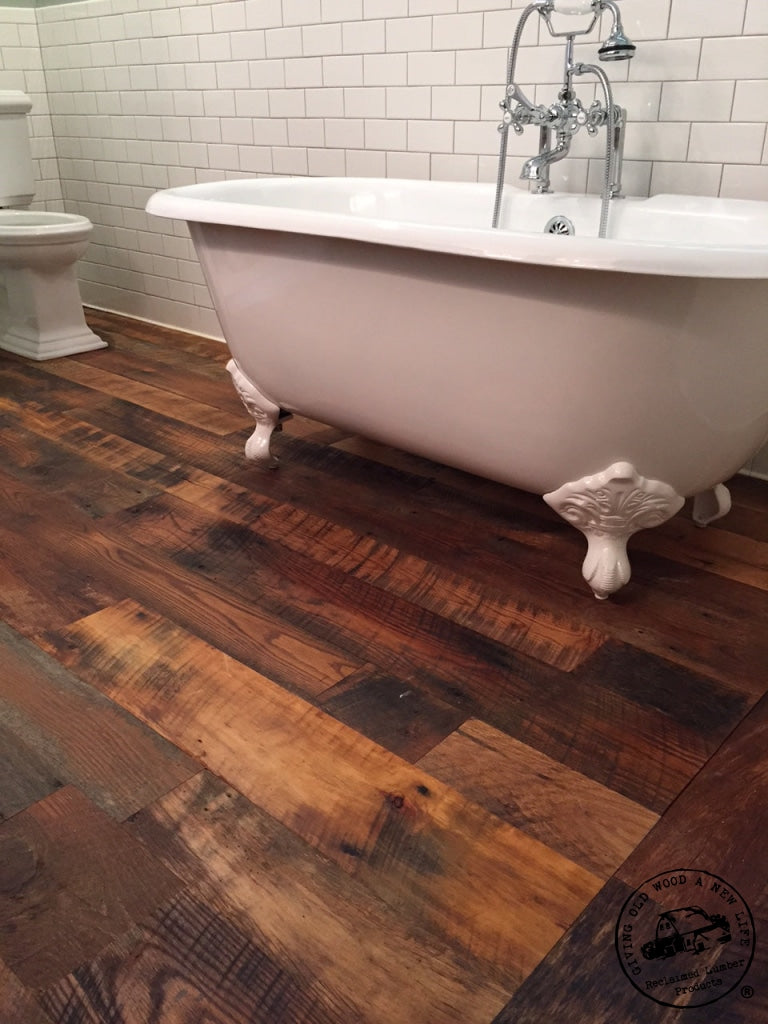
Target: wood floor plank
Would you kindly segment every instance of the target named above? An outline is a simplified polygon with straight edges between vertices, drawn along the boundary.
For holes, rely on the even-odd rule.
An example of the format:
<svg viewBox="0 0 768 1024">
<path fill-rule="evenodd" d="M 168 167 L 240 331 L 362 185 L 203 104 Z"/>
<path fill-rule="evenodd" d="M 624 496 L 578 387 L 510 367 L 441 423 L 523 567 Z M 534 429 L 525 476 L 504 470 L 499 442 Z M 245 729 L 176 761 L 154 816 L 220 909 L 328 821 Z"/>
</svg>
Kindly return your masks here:
<svg viewBox="0 0 768 1024">
<path fill-rule="evenodd" d="M 335 864 L 317 857 L 305 843 L 253 804 L 205 772 L 137 815 L 130 826 L 154 854 L 181 871 L 197 892 L 222 892 L 252 928 L 257 929 L 262 946 L 295 974 L 316 978 L 326 992 L 345 996 L 348 1007 L 347 1021 L 362 1024 L 487 1024 L 507 1000 L 509 992 L 483 976 L 483 965 L 465 954 L 460 956 L 417 923 L 407 907 L 397 914 Z"/>
<path fill-rule="evenodd" d="M 334 524 L 326 519 L 283 505 L 260 517 L 256 532 L 304 554 L 311 547 L 312 556 L 341 571 L 364 580 L 491 638 L 510 645 L 542 662 L 567 671 L 577 668 L 599 648 L 604 638 L 597 632 L 563 618 L 553 618 L 541 608 L 521 606 L 501 593 L 476 585 L 460 575 L 438 567 L 421 558 Z"/>
<path fill-rule="evenodd" d="M 600 647 L 604 637 L 564 619 L 553 619 L 540 609 L 520 607 L 500 594 L 486 592 L 451 573 L 377 542 L 375 538 L 340 528 L 325 520 L 307 515 L 289 506 L 268 502 L 252 507 L 250 539 L 257 546 L 261 538 L 272 540 L 331 569 L 371 585 L 494 640 L 505 643 L 539 661 L 567 671 L 574 670 Z M 175 538 L 184 521 L 189 523 L 189 549 L 194 549 L 194 535 L 224 534 L 227 529 L 240 554 L 244 554 L 242 532 L 232 525 L 199 515 L 195 522 L 193 510 L 162 497 L 119 519 L 122 528 L 169 553 L 169 538 Z"/>
<path fill-rule="evenodd" d="M 111 353 L 132 359 L 136 369 L 146 364 L 179 369 L 184 375 L 193 374 L 206 378 L 218 386 L 222 381 L 228 384 L 231 396 L 236 395 L 224 367 L 230 356 L 227 346 L 221 342 L 190 335 L 180 340 L 179 333 L 154 324 L 143 324 L 139 321 L 132 321 L 100 311 L 88 310 L 86 316 L 87 320 L 107 342 Z M 81 353 L 76 357 L 78 361 L 93 362 L 100 352 Z"/>
<path fill-rule="evenodd" d="M 222 411 L 214 407 L 141 382 L 129 380 L 121 375 L 79 361 L 54 360 L 44 365 L 44 370 L 52 375 L 122 399 L 143 408 L 161 412 L 181 422 L 201 427 L 216 435 L 223 435 L 243 429 L 243 415 L 232 411 Z"/>
<path fill-rule="evenodd" d="M 733 679 L 735 663 L 745 678 L 755 677 L 768 656 L 768 639 L 750 629 L 753 615 L 768 615 L 768 595 L 669 558 L 661 558 L 650 550 L 633 562 L 633 584 L 612 598 L 608 609 L 594 601 L 578 570 L 586 550 L 582 536 L 543 505 L 539 497 L 471 477 L 477 494 L 458 491 L 443 482 L 404 473 L 339 452 L 283 436 L 274 446 L 281 454 L 281 469 L 267 475 L 254 470 L 239 477 L 238 482 L 250 481 L 255 490 L 360 531 L 368 529 L 385 542 L 463 573 L 469 578 L 522 595 L 533 607 L 544 607 L 615 639 L 723 681 Z M 663 624 L 672 619 L 677 626 L 673 640 Z M 675 529 L 666 523 L 648 533 Z"/>
<path fill-rule="evenodd" d="M 45 403 L 47 408 L 66 409 L 76 409 L 93 394 L 92 390 L 74 382 L 64 380 L 45 372 L 39 364 L 0 350 L 0 399 L 12 398 L 23 403 Z"/>
<path fill-rule="evenodd" d="M 224 1024 L 344 1024 L 351 1020 L 346 1003 L 330 1003 L 317 982 L 296 976 L 275 961 L 241 925 L 208 892 L 204 901 L 194 893 L 186 890 L 152 914 L 147 923 L 125 934 L 99 955 L 41 993 L 40 1002 L 55 1024 L 103 1024 L 114 1021 L 129 1024 L 193 1024 L 213 1022 Z"/>
<path fill-rule="evenodd" d="M 243 446 L 250 432 L 246 424 L 238 434 L 214 435 L 196 424 L 178 422 L 168 411 L 168 415 L 92 390 L 90 401 L 79 406 L 77 412 L 78 418 L 108 433 L 122 438 L 169 458 L 183 461 L 187 467 L 204 471 L 215 476 L 235 481 L 243 472 Z"/>
<path fill-rule="evenodd" d="M 278 616 L 263 611 L 236 592 L 230 592 L 182 570 L 155 552 L 124 544 L 118 531 L 112 536 L 100 532 L 70 504 L 50 498 L 44 516 L 29 516 L 15 543 L 25 543 L 36 558 L 56 558 L 77 578 L 94 579 L 99 590 L 122 596 L 128 594 L 156 608 L 250 664 L 274 678 L 307 693 L 319 693 L 361 667 L 362 662 Z M 11 504 L 33 502 L 36 491 L 16 480 L 8 481 L 0 468 L 0 495 L 11 495 Z M 11 531 L 16 517 L 4 524 L 4 505 L 0 502 L 0 525 Z"/>
<path fill-rule="evenodd" d="M 151 486 L 161 484 L 165 489 L 184 480 L 186 473 L 180 462 L 77 419 L 74 411 L 65 413 L 42 408 L 28 403 L 23 405 L 15 400 L 0 397 L 0 407 L 12 412 L 28 431 L 40 438 L 55 443 L 66 451 L 68 464 L 72 453 L 85 458 L 90 467 L 117 471 Z"/>
<path fill-rule="evenodd" d="M 638 537 L 636 545 L 639 550 L 650 552 L 671 560 L 676 559 L 687 565 L 702 569 L 721 578 L 737 582 L 763 590 L 768 589 L 768 541 L 757 541 L 754 536 L 747 538 L 722 529 L 718 532 L 698 526 L 687 518 L 676 516 L 663 532 L 647 531 Z"/>
<path fill-rule="evenodd" d="M 10 817 L 53 792 L 60 786 L 61 782 L 43 754 L 21 738 L 16 731 L 5 724 L 2 704 L 0 700 L 0 822 Z"/>
<path fill-rule="evenodd" d="M 765 589 L 766 577 L 768 530 L 765 525 L 765 498 L 757 497 L 754 501 L 756 508 L 751 510 L 738 503 L 750 500 L 746 496 L 755 490 L 748 477 L 738 476 L 729 482 L 733 501 L 732 511 L 712 529 L 702 529 L 692 521 L 690 503 L 661 530 L 642 531 L 633 538 L 632 546 L 635 550 L 654 552 L 721 576 Z M 359 437 L 349 437 L 335 443 L 334 447 L 354 455 L 437 481 L 447 487 L 456 488 L 471 496 L 488 496 L 491 502 L 497 501 L 503 488 L 493 483 Z M 544 523 L 548 517 L 536 496 L 514 492 L 516 511 L 525 506 L 538 511 Z M 547 544 L 549 531 L 545 530 L 539 535 L 543 546 Z M 510 519 L 514 518 L 515 506 L 509 509 Z M 535 538 L 528 536 L 525 543 L 533 543 Z M 758 496 L 765 487 L 757 487 Z"/>
<path fill-rule="evenodd" d="M 0 956 L 23 984 L 37 988 L 47 987 L 93 956 L 181 887 L 180 880 L 147 852 L 142 845 L 72 787 L 65 787 L 0 825 Z"/>
<path fill-rule="evenodd" d="M 658 815 L 591 780 L 480 721 L 470 719 L 420 760 L 418 766 L 520 829 L 526 832 L 598 876 L 607 880 L 658 820 Z"/>
<path fill-rule="evenodd" d="M 624 902 L 655 872 L 670 880 L 668 859 L 698 870 L 700 903 L 716 897 L 739 938 L 746 913 L 704 882 L 720 876 L 747 899 L 760 937 L 768 924 L 762 862 L 768 638 L 768 485 L 739 475 L 730 482 L 733 511 L 704 531 L 691 525 L 689 511 L 631 540 L 632 582 L 609 602 L 594 602 L 580 575 L 584 539 L 536 497 L 293 415 L 272 438 L 280 469 L 261 472 L 243 457 L 252 424 L 224 372 L 229 351 L 218 342 L 91 309 L 87 314 L 110 348 L 41 364 L 0 352 L 0 621 L 0 841 L 13 826 L 42 840 L 30 891 L 11 892 L 30 864 L 23 839 L 0 852 L 0 932 L 11 945 L 38 935 L 26 968 L 0 962 L 0 1024 L 133 1024 L 234 1024 L 243 1020 L 359 1024 L 531 1024 L 553 1019 L 583 1024 L 762 1024 L 768 1019 L 762 939 L 748 973 L 710 1008 L 663 1006 L 648 996 L 672 979 L 712 983 L 737 977 L 728 961 L 680 949 L 665 959 L 636 956 L 645 985 L 633 987 L 632 964 L 615 953 L 616 928 Z M 109 834 L 137 842 L 150 863 L 184 876 L 183 891 L 158 892 L 139 916 L 121 904 L 122 883 L 141 900 L 141 871 L 131 881 Z M 637 928 L 641 945 L 654 937 L 663 910 L 680 915 L 685 906 L 665 904 L 660 881 Z M 110 857 L 117 864 L 100 903 L 92 890 Z M 113 924 L 90 946 L 101 911 Z M 682 993 L 690 1004 L 711 990 L 690 985 Z M 53 825 L 34 822 L 67 805 Z"/>
<path fill-rule="evenodd" d="M 51 1018 L 44 1014 L 33 993 L 22 985 L 18 978 L 0 960 L 0 1024 L 52 1024 Z"/>
<path fill-rule="evenodd" d="M 66 559 L 60 559 L 56 552 L 45 547 L 33 549 L 27 539 L 26 512 L 14 517 L 14 525 L 10 528 L 0 522 L 0 549 L 3 553 L 0 563 L 0 619 L 24 636 L 35 636 L 50 628 L 56 628 L 111 603 L 115 596 L 86 576 L 75 572 Z M 15 484 L 9 488 L 6 479 L 0 479 L 0 503 L 11 502 L 16 490 Z"/>
<path fill-rule="evenodd" d="M 41 788 L 49 781 L 47 792 L 69 783 L 81 789 L 95 805 L 119 820 L 128 817 L 196 772 L 196 765 L 172 746 L 163 741 L 113 703 L 66 671 L 59 663 L 0 623 L 0 724 L 29 750 L 31 763 L 28 772 Z M 0 796 L 0 812 L 7 795 Z"/>
<path fill-rule="evenodd" d="M 534 966 L 599 887 L 597 878 L 461 798 L 458 794 L 295 697 L 164 620 L 129 602 L 72 625 L 65 635 L 78 649 L 77 671 L 183 749 L 198 753 L 199 760 L 354 876 L 360 878 L 393 907 L 408 904 L 420 907 L 425 923 L 487 963 L 498 979 L 515 986 Z"/>
<path fill-rule="evenodd" d="M 417 673 L 405 679 L 372 666 L 367 666 L 318 696 L 318 703 L 326 712 L 380 745 L 408 761 L 415 762 L 461 725 L 467 715 L 463 709 L 438 698 L 424 688 Z"/>
<path fill-rule="evenodd" d="M 228 349 L 220 340 L 178 330 L 174 328 L 135 318 L 128 317 L 105 310 L 87 308 L 85 313 L 87 322 L 96 330 L 101 329 L 116 333 L 119 339 L 128 338 L 138 339 L 159 348 L 176 350 L 195 357 L 224 365 L 230 357 Z"/>
<path fill-rule="evenodd" d="M 74 446 L 62 446 L 53 440 L 27 429 L 17 419 L 12 426 L 0 426 L 0 443 L 6 456 L 3 472 L 20 480 L 32 481 L 44 492 L 66 495 L 74 505 L 93 516 L 100 516 L 135 504 L 157 492 L 158 488 L 120 471 L 101 466 L 98 474 L 94 473 L 94 465 Z"/>
<path fill-rule="evenodd" d="M 742 699 L 724 700 L 715 687 L 659 660 L 634 664 L 622 693 L 607 693 L 599 678 L 600 664 L 588 672 L 591 659 L 575 673 L 564 673 L 401 598 L 312 557 L 268 540 L 240 524 L 207 517 L 201 508 L 170 500 L 166 495 L 101 524 L 118 542 L 129 538 L 185 570 L 204 573 L 208 586 L 215 584 L 252 601 L 285 623 L 290 623 L 347 652 L 348 656 L 381 667 L 404 683 L 417 672 L 420 693 L 505 729 L 556 758 L 568 757 L 570 767 L 583 770 L 654 809 L 663 809 L 715 748 L 743 707 Z M 686 720 L 678 722 L 680 702 L 657 702 L 643 708 L 632 698 L 630 681 L 645 672 L 658 677 L 649 692 L 662 692 L 666 686 L 696 687 L 701 712 L 694 731 Z M 569 703 L 578 674 L 580 699 L 577 716 Z M 710 728 L 701 724 L 712 710 L 724 711 Z"/>
<path fill-rule="evenodd" d="M 241 425 L 246 414 L 241 402 L 232 385 L 229 375 L 221 364 L 206 360 L 202 365 L 207 372 L 201 373 L 199 366 L 191 369 L 187 361 L 175 360 L 169 365 L 166 359 L 158 358 L 164 351 L 156 345 L 151 346 L 147 344 L 128 346 L 120 339 L 119 345 L 113 345 L 107 350 L 99 350 L 79 356 L 77 362 L 153 388 L 163 390 L 205 406 L 211 406 L 241 419 Z"/>
<path fill-rule="evenodd" d="M 627 1024 L 668 1024 L 679 1019 L 683 1007 L 687 1018 L 699 1024 L 759 1024 L 768 1018 L 768 948 L 760 939 L 768 927 L 768 891 L 764 869 L 765 838 L 768 833 L 768 775 L 764 753 L 768 722 L 768 699 L 763 698 L 616 873 L 614 878 L 496 1019 L 496 1024 L 538 1024 L 543 1019 L 567 1019 L 575 1024 L 608 1024 L 619 1019 Z M 725 913 L 730 941 L 698 953 L 686 948 L 657 963 L 639 954 L 639 945 L 655 939 L 655 926 L 660 916 L 676 907 L 700 906 L 708 914 Z M 577 972 L 572 969 L 575 962 L 584 966 Z M 658 891 L 648 881 L 658 880 Z"/>
</svg>

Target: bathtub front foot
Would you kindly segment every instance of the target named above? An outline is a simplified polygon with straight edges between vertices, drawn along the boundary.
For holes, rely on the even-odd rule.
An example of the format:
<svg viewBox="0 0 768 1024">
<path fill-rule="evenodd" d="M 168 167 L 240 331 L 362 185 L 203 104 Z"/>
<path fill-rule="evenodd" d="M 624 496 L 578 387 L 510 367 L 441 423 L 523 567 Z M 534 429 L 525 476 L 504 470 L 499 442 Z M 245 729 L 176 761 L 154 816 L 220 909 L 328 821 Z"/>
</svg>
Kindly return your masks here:
<svg viewBox="0 0 768 1024">
<path fill-rule="evenodd" d="M 728 488 L 722 484 L 717 484 L 714 488 L 697 494 L 694 499 L 692 517 L 696 524 L 703 527 L 726 515 L 731 510 L 731 497 Z"/>
<path fill-rule="evenodd" d="M 555 491 L 544 495 L 544 500 L 565 519 L 581 531 L 588 540 L 588 550 L 583 565 L 583 574 L 598 599 L 605 599 L 628 582 L 631 572 L 626 547 L 629 537 L 640 530 L 661 524 L 678 512 L 685 501 L 671 486 L 657 480 L 650 480 L 640 476 L 629 462 L 617 462 L 601 473 L 567 483 Z"/>
<path fill-rule="evenodd" d="M 234 386 L 246 409 L 256 422 L 257 426 L 245 444 L 245 452 L 246 458 L 262 468 L 276 468 L 279 461 L 270 453 L 270 438 L 280 419 L 280 408 L 264 396 L 244 374 L 235 360 L 231 358 L 226 366 Z"/>
</svg>

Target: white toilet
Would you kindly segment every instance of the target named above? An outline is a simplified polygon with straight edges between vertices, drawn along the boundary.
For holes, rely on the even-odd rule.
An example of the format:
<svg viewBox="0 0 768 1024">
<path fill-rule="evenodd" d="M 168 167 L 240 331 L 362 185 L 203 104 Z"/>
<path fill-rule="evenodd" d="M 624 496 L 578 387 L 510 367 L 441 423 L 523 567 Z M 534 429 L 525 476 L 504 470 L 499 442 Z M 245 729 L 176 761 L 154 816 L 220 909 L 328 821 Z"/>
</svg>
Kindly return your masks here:
<svg viewBox="0 0 768 1024">
<path fill-rule="evenodd" d="M 34 196 L 34 181 L 27 115 L 32 105 L 30 98 L 20 91 L 0 91 L 0 279 L 7 294 L 6 310 L 0 309 L 0 348 L 36 360 L 42 360 L 106 347 L 106 343 L 89 329 L 84 318 L 75 265 L 86 249 L 92 225 L 86 217 L 26 209 Z"/>
</svg>

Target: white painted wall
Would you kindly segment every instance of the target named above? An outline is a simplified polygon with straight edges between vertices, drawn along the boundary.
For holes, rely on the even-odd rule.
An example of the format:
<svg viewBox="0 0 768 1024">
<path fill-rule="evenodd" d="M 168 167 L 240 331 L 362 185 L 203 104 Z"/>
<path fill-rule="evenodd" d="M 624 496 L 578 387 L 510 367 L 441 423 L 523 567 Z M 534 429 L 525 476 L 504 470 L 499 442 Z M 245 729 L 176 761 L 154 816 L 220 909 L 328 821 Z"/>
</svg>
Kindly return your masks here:
<svg viewBox="0 0 768 1024">
<path fill-rule="evenodd" d="M 364 175 L 489 181 L 494 179 L 506 53 L 524 1 L 486 0 L 229 0 L 183 4 L 176 0 L 89 0 L 34 10 L 0 7 L 0 88 L 24 88 L 35 98 L 35 151 L 41 183 L 38 200 L 87 215 L 95 224 L 94 241 L 82 266 L 84 300 L 94 305 L 213 335 L 221 333 L 185 227 L 149 219 L 142 208 L 152 191 L 172 185 L 254 174 Z M 625 190 L 641 195 L 663 191 L 768 199 L 768 0 L 620 0 L 626 29 L 639 48 L 632 63 L 606 65 L 618 99 L 629 110 L 625 171 Z M 561 52 L 534 18 L 525 33 L 518 76 L 540 102 L 555 96 L 562 66 Z M 554 168 L 553 183 L 570 191 L 599 191 L 603 141 L 578 137 L 571 158 Z M 511 142 L 510 179 L 516 178 L 520 159 L 535 152 L 537 134 L 531 129 Z M 591 36 L 578 55 L 594 62 L 598 40 Z"/>
</svg>

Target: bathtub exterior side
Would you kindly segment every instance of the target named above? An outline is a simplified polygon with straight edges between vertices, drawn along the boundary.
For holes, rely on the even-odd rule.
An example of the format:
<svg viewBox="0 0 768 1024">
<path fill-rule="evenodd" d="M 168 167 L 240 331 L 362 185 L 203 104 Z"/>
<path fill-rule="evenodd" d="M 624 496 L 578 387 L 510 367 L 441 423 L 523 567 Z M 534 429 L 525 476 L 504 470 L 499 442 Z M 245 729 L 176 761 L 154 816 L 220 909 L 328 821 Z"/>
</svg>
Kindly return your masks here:
<svg viewBox="0 0 768 1024">
<path fill-rule="evenodd" d="M 631 463 L 643 476 L 663 481 L 684 497 L 708 489 L 736 472 L 768 437 L 768 364 L 762 315 L 768 301 L 768 281 L 640 274 L 514 262 L 307 234 L 190 221 L 190 229 L 232 354 L 248 378 L 276 405 L 495 480 L 542 494 L 621 462 Z"/>
</svg>

